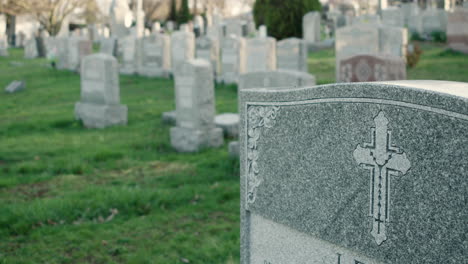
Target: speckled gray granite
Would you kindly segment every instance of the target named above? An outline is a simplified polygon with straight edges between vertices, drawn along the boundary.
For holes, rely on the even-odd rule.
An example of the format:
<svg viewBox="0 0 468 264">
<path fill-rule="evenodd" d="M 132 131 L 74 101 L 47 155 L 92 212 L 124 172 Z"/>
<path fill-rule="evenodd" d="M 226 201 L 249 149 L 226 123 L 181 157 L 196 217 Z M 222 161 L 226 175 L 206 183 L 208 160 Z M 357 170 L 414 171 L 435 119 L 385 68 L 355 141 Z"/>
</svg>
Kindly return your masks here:
<svg viewBox="0 0 468 264">
<path fill-rule="evenodd" d="M 285 90 L 247 89 L 240 91 L 241 124 L 240 139 L 241 185 L 241 263 L 277 264 L 282 263 L 393 263 L 397 264 L 468 263 L 467 221 L 468 217 L 467 197 L 468 183 L 468 83 L 430 81 L 396 81 L 398 82 L 337 84 Z"/>
</svg>

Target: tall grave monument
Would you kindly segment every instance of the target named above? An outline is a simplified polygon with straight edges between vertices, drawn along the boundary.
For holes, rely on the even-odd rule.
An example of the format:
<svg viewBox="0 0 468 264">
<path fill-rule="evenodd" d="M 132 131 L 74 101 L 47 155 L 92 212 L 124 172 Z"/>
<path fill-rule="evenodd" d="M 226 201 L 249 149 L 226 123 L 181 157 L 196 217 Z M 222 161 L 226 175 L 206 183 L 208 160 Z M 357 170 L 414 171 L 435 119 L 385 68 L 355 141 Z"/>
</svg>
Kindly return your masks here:
<svg viewBox="0 0 468 264">
<path fill-rule="evenodd" d="M 240 91 L 241 127 L 240 139 L 241 155 L 241 264 L 260 263 L 264 264 L 289 263 L 361 264 L 400 263 L 465 263 L 468 249 L 466 241 L 468 208 L 466 204 L 468 158 L 468 83 L 432 81 L 399 81 L 383 83 L 336 84 L 289 90 L 248 89 Z"/>
<path fill-rule="evenodd" d="M 214 124 L 215 110 L 215 105 L 213 71 L 211 65 L 208 61 L 200 59 L 194 59 L 182 63 L 179 67 L 179 71 L 175 76 L 176 98 L 176 119 L 177 125 L 170 130 L 171 145 L 179 152 L 195 152 L 207 147 L 217 147 L 223 144 L 223 132 L 221 128 L 216 128 Z"/>
<path fill-rule="evenodd" d="M 220 62 L 220 49 L 218 39 L 213 37 L 207 36 L 203 36 L 196 39 L 196 53 L 195 57 L 197 58 L 204 59 L 210 62 L 216 77 L 218 77 L 220 72 L 221 67 Z"/>
<path fill-rule="evenodd" d="M 194 33 L 185 31 L 176 31 L 171 36 L 171 48 L 172 70 L 174 75 L 176 75 L 178 69 L 181 65 L 185 61 L 193 59 L 195 55 L 195 38 Z"/>
</svg>

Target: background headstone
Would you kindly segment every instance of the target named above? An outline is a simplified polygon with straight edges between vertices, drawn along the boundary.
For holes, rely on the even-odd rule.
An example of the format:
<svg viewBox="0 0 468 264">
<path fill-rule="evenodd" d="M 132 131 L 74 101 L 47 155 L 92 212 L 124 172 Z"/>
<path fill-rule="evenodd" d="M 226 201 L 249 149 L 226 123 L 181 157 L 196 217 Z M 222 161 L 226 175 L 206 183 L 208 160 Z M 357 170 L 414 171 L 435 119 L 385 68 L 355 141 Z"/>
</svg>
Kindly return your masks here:
<svg viewBox="0 0 468 264">
<path fill-rule="evenodd" d="M 308 72 L 307 57 L 308 57 L 307 50 L 307 45 L 305 41 L 301 39 L 295 38 L 288 38 L 277 42 L 277 47 L 276 51 L 277 57 L 277 70 L 291 70 L 295 71 Z"/>
<path fill-rule="evenodd" d="M 210 62 L 214 71 L 215 76 L 219 76 L 221 67 L 220 54 L 220 49 L 218 40 L 215 38 L 207 36 L 203 36 L 196 39 L 196 53 L 195 57 L 200 59 L 204 59 Z"/>
<path fill-rule="evenodd" d="M 406 65 L 404 59 L 400 57 L 388 55 L 383 56 L 371 55 L 357 55 L 349 58 L 344 58 L 340 61 L 339 68 L 340 72 L 339 74 L 340 78 L 337 82 L 364 82 L 377 81 L 400 80 L 406 80 Z"/>
<path fill-rule="evenodd" d="M 194 58 L 195 54 L 195 37 L 192 32 L 176 31 L 171 36 L 171 56 L 172 62 L 171 62 L 173 74 L 177 74 L 177 71 L 180 65 L 186 61 Z"/>
<path fill-rule="evenodd" d="M 164 34 L 153 34 L 146 37 L 141 40 L 141 47 L 139 51 L 143 54 L 141 54 L 142 62 L 139 68 L 139 74 L 144 76 L 155 77 L 169 77 L 171 70 L 171 40 L 169 36 Z"/>
<path fill-rule="evenodd" d="M 118 40 L 118 48 L 120 60 L 120 74 L 135 74 L 137 70 L 138 66 L 137 50 L 138 40 L 133 36 L 129 35 L 126 37 Z"/>
<path fill-rule="evenodd" d="M 100 42 L 100 53 L 101 53 L 117 57 L 117 53 L 118 41 L 116 38 L 102 38 Z"/>
<path fill-rule="evenodd" d="M 8 49 L 7 37 L 5 36 L 0 36 L 0 56 L 3 57 L 9 56 Z"/>
<path fill-rule="evenodd" d="M 456 10 L 448 15 L 447 38 L 448 45 L 451 49 L 468 54 L 468 9 L 463 9 L 461 8 Z"/>
<path fill-rule="evenodd" d="M 259 37 L 264 38 L 268 36 L 267 33 L 267 27 L 264 25 L 260 25 L 259 28 L 258 33 L 259 31 Z"/>
<path fill-rule="evenodd" d="M 402 9 L 398 8 L 391 8 L 383 10 L 382 9 L 382 13 L 381 17 L 382 23 L 389 26 L 404 27 L 405 27 L 405 17 Z"/>
<path fill-rule="evenodd" d="M 221 63 L 222 77 L 222 81 L 226 83 L 235 83 L 238 81 L 238 77 L 241 72 L 243 72 L 242 66 L 244 62 L 243 61 L 244 51 L 245 47 L 245 43 L 240 38 L 233 36 L 229 36 L 224 39 L 222 43 L 221 54 Z"/>
<path fill-rule="evenodd" d="M 171 144 L 178 152 L 195 152 L 206 147 L 217 147 L 223 144 L 223 133 L 220 128 L 216 128 L 214 124 L 215 106 L 213 71 L 209 62 L 204 60 L 196 59 L 184 62 L 180 65 L 178 74 L 175 75 L 176 99 L 177 126 L 170 129 Z"/>
<path fill-rule="evenodd" d="M 244 57 L 245 59 L 243 68 L 245 69 L 245 72 L 272 70 L 276 70 L 276 40 L 270 37 L 262 38 L 258 37 L 258 38 L 245 39 L 245 53 Z"/>
<path fill-rule="evenodd" d="M 321 25 L 320 20 L 320 12 L 316 12 L 314 11 L 308 13 L 304 15 L 302 22 L 303 28 L 303 39 L 308 43 L 312 43 L 319 42 L 320 40 L 320 29 Z"/>
<path fill-rule="evenodd" d="M 120 104 L 120 94 L 118 70 L 118 64 L 116 59 L 112 56 L 100 53 L 84 57 L 81 66 L 81 100 L 75 104 L 75 116 L 77 120 L 82 120 L 84 125 L 88 128 L 102 128 L 114 125 L 123 125 L 127 124 L 127 107 Z"/>
<path fill-rule="evenodd" d="M 24 81 L 18 81 L 16 80 L 12 82 L 5 88 L 5 92 L 10 93 L 15 93 L 25 89 L 26 87 L 26 85 Z"/>
<path fill-rule="evenodd" d="M 249 88 L 257 88 L 280 89 L 288 89 L 307 86 L 312 86 L 316 84 L 316 80 L 314 76 L 308 73 L 295 71 L 285 70 L 277 70 L 275 71 L 260 71 L 245 73 L 240 76 L 239 82 L 238 89 L 241 90 Z"/>
<path fill-rule="evenodd" d="M 80 69 L 80 65 L 82 58 L 92 53 L 92 43 L 89 39 L 81 37 L 71 37 L 68 42 L 69 47 L 68 50 L 69 54 L 67 55 L 69 56 L 68 63 L 68 69 L 72 71 L 79 71 Z"/>
<path fill-rule="evenodd" d="M 38 57 L 39 56 L 37 48 L 37 44 L 35 38 L 31 38 L 26 41 L 24 49 L 24 57 L 27 59 L 33 59 Z"/>
</svg>

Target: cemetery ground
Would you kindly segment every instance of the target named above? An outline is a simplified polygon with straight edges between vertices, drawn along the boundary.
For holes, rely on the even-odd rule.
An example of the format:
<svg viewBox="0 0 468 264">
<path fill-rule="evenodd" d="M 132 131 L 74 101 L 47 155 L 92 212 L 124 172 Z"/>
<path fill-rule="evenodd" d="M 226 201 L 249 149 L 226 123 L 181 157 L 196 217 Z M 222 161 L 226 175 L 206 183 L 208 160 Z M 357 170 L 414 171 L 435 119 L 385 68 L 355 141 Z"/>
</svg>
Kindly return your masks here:
<svg viewBox="0 0 468 264">
<path fill-rule="evenodd" d="M 132 76 L 120 76 L 121 103 L 127 105 L 129 110 L 128 125 L 94 130 L 86 129 L 74 119 L 74 103 L 80 99 L 80 75 L 65 71 L 56 71 L 47 67 L 44 59 L 24 60 L 22 50 L 12 49 L 9 58 L 0 60 L 0 88 L 15 80 L 26 80 L 26 90 L 13 94 L 0 93 L 0 263 L 239 263 L 239 162 L 228 157 L 227 140 L 222 147 L 193 154 L 176 153 L 170 146 L 169 132 L 170 126 L 161 123 L 162 112 L 175 109 L 173 81 Z M 408 79 L 430 79 L 468 82 L 468 56 L 446 50 L 442 45 L 422 43 L 423 53 L 417 67 L 408 70 Z M 309 71 L 316 76 L 318 84 L 334 82 L 334 58 L 333 49 L 311 53 L 309 57 Z M 216 113 L 237 112 L 237 93 L 235 85 L 216 85 Z"/>
</svg>

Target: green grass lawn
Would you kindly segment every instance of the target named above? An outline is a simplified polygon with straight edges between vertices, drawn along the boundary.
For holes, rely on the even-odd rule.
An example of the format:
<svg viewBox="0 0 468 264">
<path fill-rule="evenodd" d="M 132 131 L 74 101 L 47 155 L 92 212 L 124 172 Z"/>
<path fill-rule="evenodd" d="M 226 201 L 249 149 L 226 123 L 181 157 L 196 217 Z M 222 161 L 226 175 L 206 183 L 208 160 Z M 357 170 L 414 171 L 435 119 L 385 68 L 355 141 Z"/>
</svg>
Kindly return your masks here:
<svg viewBox="0 0 468 264">
<path fill-rule="evenodd" d="M 180 154 L 172 150 L 169 141 L 169 126 L 161 123 L 161 113 L 174 109 L 174 93 L 172 80 L 127 76 L 120 76 L 121 100 L 129 109 L 129 125 L 98 130 L 85 129 L 74 118 L 74 104 L 80 97 L 79 75 L 65 71 L 56 71 L 46 66 L 46 60 L 22 60 L 22 50 L 12 49 L 9 58 L 0 58 L 0 89 L 13 80 L 27 80 L 27 90 L 14 94 L 0 93 L 0 263 L 239 263 L 239 162 L 228 158 L 226 143 L 223 147 L 194 154 Z M 408 71 L 409 79 L 438 79 L 468 81 L 468 56 L 446 51 L 440 46 L 423 44 L 424 53 L 418 65 Z M 334 82 L 334 50 L 323 50 L 309 55 L 309 68 L 320 84 Z M 237 87 L 218 85 L 216 89 L 216 108 L 218 113 L 237 111 Z M 19 61 L 22 65 L 11 65 Z"/>
</svg>

